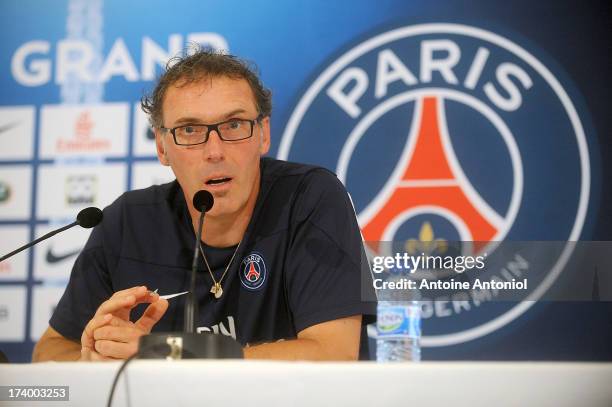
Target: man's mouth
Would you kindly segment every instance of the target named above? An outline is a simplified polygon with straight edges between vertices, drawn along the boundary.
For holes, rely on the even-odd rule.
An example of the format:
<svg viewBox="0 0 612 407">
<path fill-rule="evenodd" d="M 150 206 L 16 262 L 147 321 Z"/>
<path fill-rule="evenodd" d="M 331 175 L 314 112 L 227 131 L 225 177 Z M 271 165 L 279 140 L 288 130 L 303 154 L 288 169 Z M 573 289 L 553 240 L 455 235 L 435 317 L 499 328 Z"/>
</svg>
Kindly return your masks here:
<svg viewBox="0 0 612 407">
<path fill-rule="evenodd" d="M 207 185 L 211 186 L 215 185 L 219 185 L 227 183 L 231 181 L 233 179 L 230 177 L 222 177 L 218 178 L 214 178 L 207 181 L 206 182 Z"/>
</svg>

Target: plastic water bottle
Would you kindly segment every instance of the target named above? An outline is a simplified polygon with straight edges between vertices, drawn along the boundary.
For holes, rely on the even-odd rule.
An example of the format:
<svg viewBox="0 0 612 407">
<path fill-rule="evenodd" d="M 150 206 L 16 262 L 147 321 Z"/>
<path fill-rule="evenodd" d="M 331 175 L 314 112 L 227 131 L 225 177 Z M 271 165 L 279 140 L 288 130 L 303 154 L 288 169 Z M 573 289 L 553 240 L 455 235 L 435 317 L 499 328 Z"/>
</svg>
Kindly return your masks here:
<svg viewBox="0 0 612 407">
<path fill-rule="evenodd" d="M 376 358 L 378 362 L 420 361 L 421 357 L 420 345 L 421 331 L 421 309 L 418 301 L 379 301 L 377 307 L 377 343 Z"/>
</svg>

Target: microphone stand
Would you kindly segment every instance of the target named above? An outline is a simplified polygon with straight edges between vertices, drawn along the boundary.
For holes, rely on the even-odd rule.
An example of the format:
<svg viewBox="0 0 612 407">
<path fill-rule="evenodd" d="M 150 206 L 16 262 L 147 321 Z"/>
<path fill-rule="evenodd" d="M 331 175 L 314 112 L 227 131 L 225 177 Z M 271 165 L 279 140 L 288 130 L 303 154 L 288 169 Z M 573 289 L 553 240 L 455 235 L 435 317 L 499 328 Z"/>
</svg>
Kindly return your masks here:
<svg viewBox="0 0 612 407">
<path fill-rule="evenodd" d="M 202 232 L 203 223 L 205 214 L 204 207 L 197 208 L 200 212 L 197 235 L 196 237 L 191 272 L 190 287 L 186 299 L 186 303 L 184 311 L 184 333 L 195 333 L 197 326 L 196 319 L 199 314 L 198 311 L 198 303 L 195 291 L 196 275 L 199 253 L 199 248 Z"/>
</svg>

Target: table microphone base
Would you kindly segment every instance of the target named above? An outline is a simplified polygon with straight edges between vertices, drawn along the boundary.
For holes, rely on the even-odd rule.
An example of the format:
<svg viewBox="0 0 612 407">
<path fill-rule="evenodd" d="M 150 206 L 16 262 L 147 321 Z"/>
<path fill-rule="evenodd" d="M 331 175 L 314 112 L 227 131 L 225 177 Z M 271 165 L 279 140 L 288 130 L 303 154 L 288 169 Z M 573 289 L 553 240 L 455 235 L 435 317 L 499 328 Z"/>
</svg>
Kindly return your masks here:
<svg viewBox="0 0 612 407">
<path fill-rule="evenodd" d="M 231 337 L 209 333 L 192 333 L 177 332 L 173 333 L 155 333 L 143 336 L 139 339 L 139 359 L 165 359 L 169 360 L 188 359 L 243 359 L 243 351 L 241 345 Z"/>
</svg>

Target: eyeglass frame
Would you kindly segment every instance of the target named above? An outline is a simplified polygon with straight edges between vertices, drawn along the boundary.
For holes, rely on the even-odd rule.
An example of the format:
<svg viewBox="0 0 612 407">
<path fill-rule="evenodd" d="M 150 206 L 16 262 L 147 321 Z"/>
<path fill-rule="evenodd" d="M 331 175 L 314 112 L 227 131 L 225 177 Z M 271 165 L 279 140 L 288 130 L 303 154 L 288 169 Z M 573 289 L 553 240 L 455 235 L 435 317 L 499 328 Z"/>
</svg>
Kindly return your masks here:
<svg viewBox="0 0 612 407">
<path fill-rule="evenodd" d="M 256 123 L 260 123 L 264 116 L 261 112 L 256 118 L 251 120 L 245 119 L 232 118 L 224 121 L 213 124 L 207 124 L 203 123 L 199 124 L 186 124 L 172 128 L 168 128 L 163 126 L 158 127 L 165 132 L 169 131 L 172 134 L 174 143 L 179 146 L 192 146 L 204 144 L 209 140 L 211 131 L 214 130 L 222 141 L 231 143 L 246 140 L 253 136 L 253 130 Z M 251 127 L 249 136 L 239 139 L 228 140 L 223 138 L 219 130 L 219 126 L 237 120 L 244 121 L 250 123 Z M 206 126 L 207 128 L 206 136 L 202 142 L 191 144 L 184 144 L 178 143 L 175 132 L 179 128 L 189 127 L 192 126 Z"/>
</svg>

